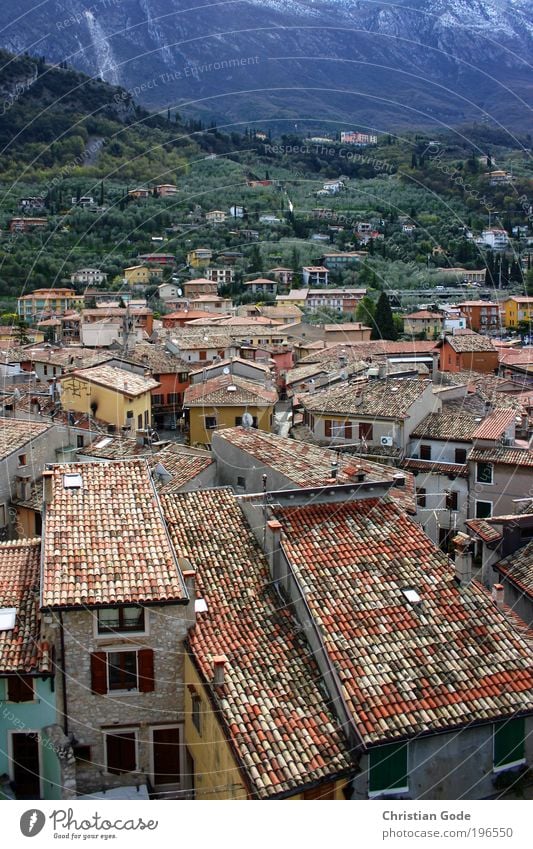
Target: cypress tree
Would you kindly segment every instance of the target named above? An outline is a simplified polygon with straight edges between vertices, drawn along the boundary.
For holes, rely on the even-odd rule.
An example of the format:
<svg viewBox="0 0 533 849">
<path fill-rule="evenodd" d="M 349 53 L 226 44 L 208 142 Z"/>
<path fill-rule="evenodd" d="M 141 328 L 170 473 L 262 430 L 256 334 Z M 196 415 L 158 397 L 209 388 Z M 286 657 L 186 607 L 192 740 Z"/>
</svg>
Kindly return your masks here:
<svg viewBox="0 0 533 849">
<path fill-rule="evenodd" d="M 378 339 L 397 340 L 397 332 L 395 326 L 389 299 L 387 293 L 382 291 L 378 300 L 375 313 L 375 324 L 373 328 L 372 338 Z"/>
</svg>

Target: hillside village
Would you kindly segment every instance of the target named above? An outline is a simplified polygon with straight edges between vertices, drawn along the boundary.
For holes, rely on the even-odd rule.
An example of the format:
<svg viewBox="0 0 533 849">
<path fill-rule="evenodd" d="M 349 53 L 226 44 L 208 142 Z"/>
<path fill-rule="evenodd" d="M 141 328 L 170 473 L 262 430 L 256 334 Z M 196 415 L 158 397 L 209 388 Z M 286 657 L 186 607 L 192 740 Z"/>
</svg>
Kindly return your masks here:
<svg viewBox="0 0 533 849">
<path fill-rule="evenodd" d="M 177 137 L 169 119 L 125 130 L 120 142 L 100 140 L 106 169 L 123 160 L 127 177 L 106 179 L 93 161 L 53 182 L 35 171 L 3 199 L 0 253 L 0 799 L 183 799 L 422 800 L 522 798 L 532 786 L 533 470 L 533 278 L 529 172 L 514 151 L 495 156 L 469 153 L 463 169 L 505 212 L 504 223 L 475 200 L 446 189 L 446 209 L 419 208 L 418 179 L 438 180 L 440 142 L 414 136 L 410 163 L 393 139 L 346 128 L 335 136 L 276 137 L 257 129 L 229 138 L 214 127 Z M 105 131 L 109 115 L 79 139 L 82 151 Z M 151 132 L 161 149 L 161 168 L 144 151 Z M 388 169 L 377 165 L 388 149 Z"/>
<path fill-rule="evenodd" d="M 531 347 L 503 340 L 521 320 L 529 320 L 532 298 L 471 299 L 407 313 L 401 339 L 375 338 L 375 328 L 353 319 L 367 289 L 329 285 L 327 264 L 342 262 L 342 253 L 325 255 L 323 265 L 301 268 L 307 285 L 293 289 L 290 268 L 278 267 L 246 282 L 256 301 L 238 305 L 220 291 L 228 266 L 193 252 L 188 273 L 157 284 L 158 312 L 148 305 L 139 266 L 125 269 L 124 288 L 114 300 L 97 269 L 78 269 L 69 287 L 33 291 L 17 299 L 25 339 L 6 333 L 1 349 L 0 650 L 2 793 L 5 797 L 64 799 L 134 787 L 151 798 L 454 798 L 513 794 L 528 781 L 530 759 L 533 490 Z M 343 317 L 341 322 L 308 323 L 323 303 Z M 152 254 L 149 261 L 162 268 L 174 258 Z"/>
</svg>

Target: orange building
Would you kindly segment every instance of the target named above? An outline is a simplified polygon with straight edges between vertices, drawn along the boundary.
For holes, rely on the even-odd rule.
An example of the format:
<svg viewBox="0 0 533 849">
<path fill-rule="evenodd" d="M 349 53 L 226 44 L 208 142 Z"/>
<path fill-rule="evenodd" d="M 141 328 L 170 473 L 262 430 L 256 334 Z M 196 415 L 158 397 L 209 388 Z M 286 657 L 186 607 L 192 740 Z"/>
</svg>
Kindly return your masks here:
<svg viewBox="0 0 533 849">
<path fill-rule="evenodd" d="M 466 318 L 468 328 L 476 332 L 495 331 L 500 329 L 502 325 L 502 306 L 497 302 L 492 302 L 480 300 L 464 301 L 457 305 L 460 310 Z"/>
<path fill-rule="evenodd" d="M 458 332 L 452 336 L 447 336 L 436 345 L 440 352 L 439 370 L 445 372 L 473 371 L 483 373 L 495 373 L 498 368 L 498 352 L 489 338 L 466 330 Z"/>
</svg>

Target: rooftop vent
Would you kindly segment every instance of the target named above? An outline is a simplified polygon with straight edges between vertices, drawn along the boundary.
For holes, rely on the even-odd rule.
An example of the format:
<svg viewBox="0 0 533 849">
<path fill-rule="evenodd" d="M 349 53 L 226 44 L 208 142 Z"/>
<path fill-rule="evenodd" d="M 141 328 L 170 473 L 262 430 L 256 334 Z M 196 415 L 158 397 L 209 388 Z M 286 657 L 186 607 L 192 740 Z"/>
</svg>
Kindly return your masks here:
<svg viewBox="0 0 533 849">
<path fill-rule="evenodd" d="M 227 386 L 227 391 L 229 392 L 233 392 L 237 391 L 237 386 L 233 384 Z"/>
<path fill-rule="evenodd" d="M 82 478 L 81 474 L 77 473 L 68 473 L 63 475 L 63 485 L 65 489 L 80 489 L 82 486 Z"/>
<path fill-rule="evenodd" d="M 402 592 L 407 601 L 412 605 L 419 605 L 421 602 L 421 598 L 419 594 L 414 589 L 410 588 L 405 588 L 407 589 L 402 589 Z"/>
<path fill-rule="evenodd" d="M 204 598 L 199 598 L 195 600 L 195 613 L 203 613 L 208 611 L 208 607 L 207 603 Z"/>
</svg>

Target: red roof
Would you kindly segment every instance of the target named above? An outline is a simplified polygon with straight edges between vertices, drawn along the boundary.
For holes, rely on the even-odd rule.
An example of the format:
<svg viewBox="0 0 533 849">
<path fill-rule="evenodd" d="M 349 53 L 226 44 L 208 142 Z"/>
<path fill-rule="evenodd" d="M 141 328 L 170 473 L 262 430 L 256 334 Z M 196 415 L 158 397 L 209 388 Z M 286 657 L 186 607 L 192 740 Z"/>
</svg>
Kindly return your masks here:
<svg viewBox="0 0 533 849">
<path fill-rule="evenodd" d="M 393 504 L 376 498 L 351 502 L 273 509 L 282 526 L 282 547 L 305 594 L 306 604 L 319 628 L 328 656 L 341 680 L 345 697 L 364 742 L 374 744 L 462 727 L 474 722 L 491 722 L 530 710 L 533 681 L 529 647 L 510 625 L 484 589 L 474 581 L 465 587 L 456 582 L 453 565 L 420 528 Z M 415 591 L 415 602 L 404 595 L 407 590 Z"/>
<path fill-rule="evenodd" d="M 41 640 L 38 587 L 40 566 L 40 541 L 38 538 L 0 543 L 0 608 L 14 608 L 16 612 L 14 628 L 0 631 L 0 674 L 13 673 L 29 674 L 51 672 L 51 662 L 48 645 Z"/>
<path fill-rule="evenodd" d="M 513 408 L 507 408 L 503 409 L 497 409 L 487 416 L 485 419 L 474 432 L 472 438 L 475 439 L 485 439 L 490 440 L 499 439 L 511 424 L 515 422 L 516 412 Z"/>
</svg>

